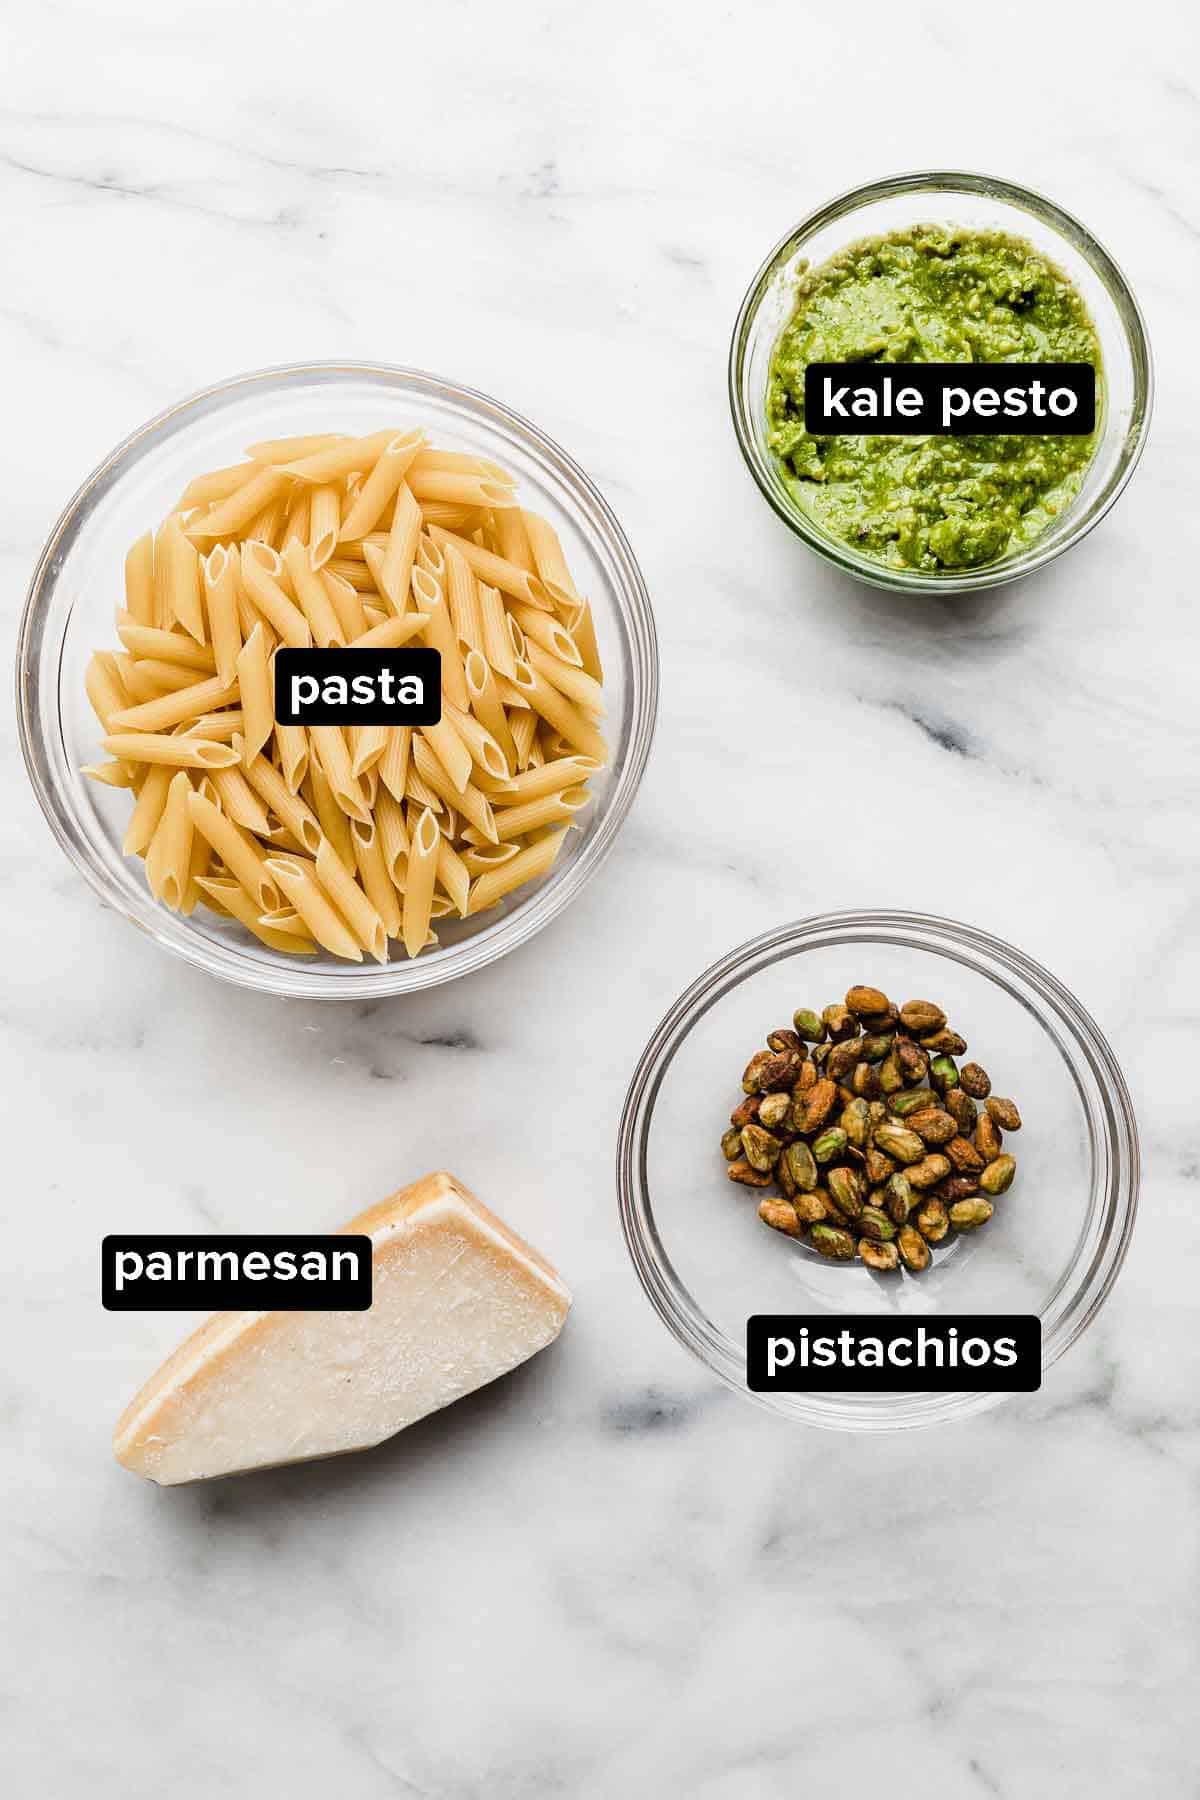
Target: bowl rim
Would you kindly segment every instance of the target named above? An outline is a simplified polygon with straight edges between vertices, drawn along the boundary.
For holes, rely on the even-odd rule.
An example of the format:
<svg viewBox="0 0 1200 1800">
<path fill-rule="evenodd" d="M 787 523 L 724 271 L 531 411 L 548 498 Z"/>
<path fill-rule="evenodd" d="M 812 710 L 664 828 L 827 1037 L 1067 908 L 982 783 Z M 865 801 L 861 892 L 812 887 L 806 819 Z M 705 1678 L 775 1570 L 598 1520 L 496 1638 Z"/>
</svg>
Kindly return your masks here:
<svg viewBox="0 0 1200 1800">
<path fill-rule="evenodd" d="M 853 185 L 813 210 L 781 237 L 758 268 L 743 297 L 732 332 L 727 370 L 727 395 L 741 457 L 771 509 L 810 550 L 835 567 L 873 587 L 902 593 L 932 595 L 983 591 L 1032 574 L 1075 546 L 1107 516 L 1131 479 L 1145 448 L 1153 417 L 1155 393 L 1154 363 L 1145 317 L 1125 274 L 1109 251 L 1077 217 L 1035 189 L 977 171 L 936 169 L 908 171 Z M 788 508 L 766 478 L 751 427 L 742 405 L 741 378 L 752 320 L 774 273 L 814 231 L 878 200 L 908 193 L 964 191 L 1007 202 L 1039 218 L 1085 257 L 1109 292 L 1119 300 L 1134 378 L 1135 410 L 1140 399 L 1140 413 L 1127 432 L 1128 462 L 1100 504 L 1080 514 L 1073 526 L 1053 546 L 1036 539 L 1026 553 L 975 569 L 941 573 L 886 568 L 819 531 L 797 507 Z"/>
<path fill-rule="evenodd" d="M 608 502 L 577 462 L 552 438 L 524 416 L 483 391 L 412 366 L 365 359 L 317 359 L 258 368 L 212 383 L 169 405 L 126 435 L 85 478 L 62 510 L 39 553 L 28 587 L 17 636 L 15 673 L 18 738 L 31 786 L 59 845 L 99 898 L 183 961 L 235 985 L 288 998 L 361 1000 L 422 991 L 477 971 L 526 943 L 563 911 L 604 863 L 637 793 L 652 746 L 658 712 L 659 660 L 654 616 L 645 579 L 625 533 Z M 34 696 L 38 681 L 36 636 L 55 586 L 56 570 L 81 531 L 92 504 L 116 484 L 133 452 L 157 434 L 166 436 L 189 415 L 257 387 L 280 387 L 307 379 L 332 384 L 339 377 L 373 376 L 462 400 L 513 430 L 565 480 L 583 520 L 601 535 L 619 570 L 622 606 L 618 609 L 631 660 L 630 709 L 632 723 L 628 754 L 615 773 L 607 810 L 581 855 L 565 866 L 558 880 L 539 890 L 523 907 L 457 947 L 463 953 L 444 961 L 417 957 L 378 967 L 287 969 L 244 961 L 233 950 L 192 933 L 176 938 L 160 928 L 158 907 L 139 918 L 116 898 L 82 846 L 65 829 L 49 782 L 38 765 L 37 744 L 41 737 Z"/>
<path fill-rule="evenodd" d="M 1006 972 L 1035 994 L 1041 1009 L 1030 1007 L 1028 995 L 999 983 L 1047 1029 L 1047 1012 L 1065 1027 L 1095 1080 L 1103 1105 L 1107 1226 L 1096 1254 L 1076 1258 L 1042 1307 L 1051 1306 L 1072 1277 L 1079 1281 L 1071 1310 L 1050 1342 L 1043 1338 L 1043 1376 L 1092 1324 L 1115 1284 L 1129 1247 L 1138 1207 L 1141 1168 L 1138 1129 L 1128 1085 L 1104 1033 L 1068 988 L 1032 957 L 992 934 L 939 915 L 880 908 L 816 914 L 788 922 L 740 944 L 703 970 L 685 989 L 655 1027 L 634 1069 L 623 1108 L 616 1146 L 616 1181 L 619 1215 L 627 1249 L 645 1296 L 674 1338 L 730 1388 L 771 1413 L 826 1428 L 871 1432 L 916 1428 L 979 1414 L 1014 1395 L 972 1392 L 881 1395 L 879 1413 L 845 1406 L 837 1393 L 776 1396 L 751 1392 L 745 1385 L 745 1351 L 710 1320 L 677 1275 L 655 1221 L 647 1169 L 647 1145 L 658 1094 L 679 1046 L 706 1014 L 742 981 L 800 949 L 855 941 L 869 932 L 871 944 L 887 943 L 948 956 L 993 982 Z M 1080 1076 L 1070 1067 L 1078 1091 Z"/>
</svg>

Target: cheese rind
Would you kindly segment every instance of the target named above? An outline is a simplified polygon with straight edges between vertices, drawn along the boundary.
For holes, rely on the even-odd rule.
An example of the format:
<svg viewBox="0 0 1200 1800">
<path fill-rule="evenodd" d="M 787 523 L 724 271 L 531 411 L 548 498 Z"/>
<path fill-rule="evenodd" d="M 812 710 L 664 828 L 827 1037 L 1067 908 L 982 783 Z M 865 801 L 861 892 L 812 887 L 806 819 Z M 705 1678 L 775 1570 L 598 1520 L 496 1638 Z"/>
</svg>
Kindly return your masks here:
<svg viewBox="0 0 1200 1800">
<path fill-rule="evenodd" d="M 164 1486 L 344 1453 L 379 1443 L 414 1422 L 510 1371 L 557 1337 L 570 1306 L 570 1294 L 551 1266 L 443 1170 L 415 1183 L 340 1228 L 372 1237 L 373 1304 L 361 1312 L 246 1311 L 217 1314 L 179 1346 L 127 1407 L 114 1433 L 114 1452 L 121 1465 Z"/>
</svg>

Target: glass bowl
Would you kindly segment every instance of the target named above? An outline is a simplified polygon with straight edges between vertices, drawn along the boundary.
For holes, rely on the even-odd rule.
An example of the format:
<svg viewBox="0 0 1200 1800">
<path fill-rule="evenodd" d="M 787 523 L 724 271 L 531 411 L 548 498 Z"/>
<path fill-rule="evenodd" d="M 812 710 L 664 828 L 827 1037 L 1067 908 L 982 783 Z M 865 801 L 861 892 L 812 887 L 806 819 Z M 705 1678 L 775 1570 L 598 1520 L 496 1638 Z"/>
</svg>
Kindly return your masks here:
<svg viewBox="0 0 1200 1800">
<path fill-rule="evenodd" d="M 729 369 L 730 402 L 739 446 L 755 481 L 774 510 L 808 547 L 839 568 L 874 586 L 910 593 L 969 592 L 1002 584 L 1044 566 L 1080 540 L 1105 516 L 1129 481 L 1144 446 L 1152 409 L 1153 383 L 1151 355 L 1143 317 L 1125 278 L 1110 255 L 1080 222 L 1043 196 L 999 179 L 970 172 L 905 173 L 860 186 L 830 201 L 793 228 L 764 261 L 742 304 L 733 333 Z M 1099 336 L 1103 361 L 1101 436 L 1077 497 L 1034 542 L 977 568 L 936 573 L 886 567 L 822 531 L 795 501 L 767 444 L 766 402 L 770 363 L 776 342 L 791 314 L 798 264 L 818 265 L 854 241 L 927 222 L 1001 231 L 1025 238 L 1067 274 L 1082 293 Z"/>
<path fill-rule="evenodd" d="M 1043 1370 L 1055 1364 L 1097 1314 L 1119 1271 L 1132 1232 L 1139 1181 L 1138 1134 L 1128 1091 L 1112 1051 L 1092 1019 L 1056 979 L 1020 951 L 982 932 L 935 917 L 895 912 L 847 912 L 791 923 L 737 948 L 698 977 L 662 1020 L 637 1066 L 625 1105 L 619 1139 L 617 1173 L 621 1221 L 638 1276 L 658 1314 L 677 1339 L 726 1383 L 769 1409 L 813 1424 L 856 1431 L 914 1427 L 974 1414 L 1006 1396 L 986 1393 L 750 1393 L 745 1380 L 746 1319 L 755 1313 L 1038 1313 L 1043 1323 Z M 880 986 L 896 1000 L 924 997 L 942 1005 L 1000 1092 L 1018 1100 L 1025 1123 L 1007 1143 L 1019 1162 L 1016 1179 L 985 1229 L 938 1245 L 924 1274 L 875 1274 L 863 1264 L 824 1261 L 809 1245 L 768 1229 L 756 1218 L 758 1192 L 729 1182 L 719 1144 L 748 1059 L 801 1005 L 821 1009 L 857 982 Z"/>
<path fill-rule="evenodd" d="M 175 405 L 126 438 L 85 482 L 56 524 L 33 575 L 18 642 L 17 707 L 22 748 L 37 797 L 60 843 L 99 896 L 184 960 L 243 986 L 294 997 L 367 997 L 421 990 L 479 969 L 524 943 L 562 911 L 601 865 L 634 799 L 649 752 L 656 714 L 658 665 L 653 613 L 637 562 L 615 516 L 585 474 L 556 444 L 516 413 L 481 393 L 422 372 L 384 364 L 342 362 L 265 369 L 225 381 Z M 439 924 L 439 948 L 383 966 L 346 964 L 324 955 L 301 964 L 256 942 L 232 922 L 200 909 L 188 919 L 157 905 L 146 886 L 141 861 L 123 857 L 120 846 L 130 806 L 128 795 L 93 783 L 77 772 L 98 753 L 100 731 L 84 692 L 84 670 L 93 649 L 118 646 L 113 618 L 121 597 L 124 553 L 137 536 L 164 516 L 191 475 L 239 460 L 247 444 L 259 439 L 331 429 L 356 433 L 421 423 L 437 446 L 494 456 L 518 477 L 523 501 L 555 523 L 580 589 L 592 602 L 605 676 L 610 765 L 592 784 L 595 797 L 547 877 L 476 918 Z"/>
</svg>

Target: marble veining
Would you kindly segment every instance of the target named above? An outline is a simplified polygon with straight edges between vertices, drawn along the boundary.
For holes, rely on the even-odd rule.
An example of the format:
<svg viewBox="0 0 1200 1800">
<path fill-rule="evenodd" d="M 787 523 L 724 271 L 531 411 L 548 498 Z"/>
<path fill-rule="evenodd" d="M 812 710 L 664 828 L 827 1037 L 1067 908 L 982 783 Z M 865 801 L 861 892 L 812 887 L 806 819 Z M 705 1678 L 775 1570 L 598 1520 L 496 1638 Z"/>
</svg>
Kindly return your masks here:
<svg viewBox="0 0 1200 1800">
<path fill-rule="evenodd" d="M 6 249 L 0 328 L 5 387 L 0 606 L 11 643 L 34 556 L 68 494 L 117 439 L 173 399 L 234 371 L 311 356 L 378 357 L 443 371 L 505 398 L 565 444 L 608 494 L 641 560 L 656 606 L 664 671 L 658 740 L 640 799 L 602 876 L 538 941 L 472 980 L 405 1002 L 289 1006 L 208 982 L 101 909 L 58 852 L 27 788 L 11 716 L 0 720 L 0 906 L 8 955 L 0 1011 L 8 1155 L 0 1433 L 0 1784 L 58 1800 L 195 1800 L 270 1792 L 464 1800 L 760 1800 L 799 1793 L 962 1799 L 1182 1795 L 1200 1791 L 1194 1710 L 1200 1405 L 1195 1378 L 1200 1221 L 1197 564 L 1200 560 L 1196 23 L 1189 9 L 1149 0 L 1116 31 L 1057 0 L 1024 17 L 951 5 L 673 9 L 635 5 L 406 8 L 61 1 L 5 13 L 0 158 Z M 940 1432 L 861 1440 L 789 1427 L 720 1388 L 667 1337 L 635 1283 L 616 1224 L 611 1155 L 625 1084 L 646 1037 L 683 984 L 733 944 L 790 916 L 860 903 L 941 911 L 1001 933 L 1054 969 L 1097 1015 L 1127 1069 L 1144 1136 L 1146 1188 L 1131 1257 L 1108 1308 L 1039 1394 Z M 989 169 L 1043 189 L 1096 228 L 1146 305 L 1161 384 L 1146 460 L 1115 514 L 1066 560 L 1025 585 L 962 602 L 914 603 L 861 588 L 811 560 L 764 507 L 739 461 L 723 394 L 728 333 L 752 270 L 790 222 L 835 191 L 887 170 L 942 165 Z M 100 1311 L 96 1247 L 105 1230 L 323 1228 L 442 1162 L 473 1183 L 562 1267 L 577 1306 L 553 1352 L 373 1454 L 189 1491 L 143 1487 L 109 1460 L 112 1421 L 185 1322 Z M 909 852 L 914 817 L 954 826 L 954 849 L 918 862 Z M 851 822 L 835 858 L 812 855 L 812 832 L 838 812 Z"/>
</svg>

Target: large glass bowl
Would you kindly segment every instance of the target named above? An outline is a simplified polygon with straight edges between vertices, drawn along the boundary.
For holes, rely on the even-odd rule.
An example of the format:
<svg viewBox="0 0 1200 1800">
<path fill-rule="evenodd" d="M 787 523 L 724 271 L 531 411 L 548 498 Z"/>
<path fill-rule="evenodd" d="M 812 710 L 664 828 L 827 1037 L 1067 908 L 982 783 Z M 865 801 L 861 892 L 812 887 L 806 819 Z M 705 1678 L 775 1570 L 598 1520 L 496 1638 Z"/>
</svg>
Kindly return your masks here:
<svg viewBox="0 0 1200 1800">
<path fill-rule="evenodd" d="M 980 931 L 939 918 L 894 912 L 830 914 L 784 926 L 733 951 L 696 979 L 662 1021 L 637 1065 L 622 1118 L 617 1171 L 621 1221 L 638 1276 L 657 1312 L 676 1338 L 726 1383 L 771 1410 L 814 1424 L 857 1431 L 926 1425 L 977 1412 L 1006 1396 L 983 1393 L 750 1393 L 745 1376 L 746 1321 L 753 1314 L 879 1313 L 885 1315 L 1036 1313 L 1042 1320 L 1044 1372 L 1074 1343 L 1099 1311 L 1120 1269 L 1132 1230 L 1139 1183 L 1138 1141 L 1129 1093 L 1110 1047 L 1089 1015 L 1054 977 L 1018 950 Z M 983 1230 L 938 1245 L 927 1272 L 876 1275 L 863 1264 L 826 1262 L 807 1244 L 766 1228 L 756 1216 L 758 1192 L 729 1182 L 719 1144 L 749 1058 L 801 1005 L 820 1009 L 859 982 L 881 987 L 897 1001 L 921 997 L 940 1004 L 992 1078 L 995 1092 L 1017 1099 L 1025 1122 L 1005 1143 L 1018 1160 L 1016 1180 Z"/>
<path fill-rule="evenodd" d="M 483 967 L 529 939 L 564 909 L 603 862 L 635 796 L 650 748 L 656 712 L 658 668 L 653 615 L 639 567 L 613 512 L 581 469 L 542 432 L 494 399 L 436 376 L 392 365 L 349 362 L 290 366 L 242 375 L 186 399 L 143 426 L 112 452 L 69 503 L 41 554 L 29 591 L 17 651 L 17 707 L 22 748 L 37 797 L 62 847 L 101 898 L 183 959 L 230 981 L 279 995 L 368 997 L 425 989 Z M 98 756 L 100 731 L 84 692 L 84 671 L 97 647 L 117 647 L 113 616 L 122 599 L 122 564 L 129 544 L 166 514 L 191 476 L 239 460 L 246 445 L 257 440 L 332 429 L 363 434 L 392 425 L 423 425 L 435 445 L 492 456 L 518 476 L 523 503 L 549 517 L 560 533 L 577 585 L 592 602 L 605 677 L 610 765 L 593 784 L 594 798 L 548 876 L 479 917 L 439 923 L 440 946 L 412 960 L 351 965 L 323 955 L 303 962 L 272 952 L 231 922 L 200 908 L 188 919 L 157 905 L 146 886 L 141 863 L 120 852 L 130 796 L 88 781 L 77 770 Z"/>
<path fill-rule="evenodd" d="M 1152 409 L 1153 383 L 1151 356 L 1144 320 L 1126 279 L 1110 255 L 1080 222 L 1041 195 L 994 177 L 972 173 L 937 171 L 902 174 L 875 181 L 838 196 L 794 226 L 767 257 L 746 294 L 734 328 L 729 365 L 729 395 L 739 447 L 756 482 L 773 509 L 808 547 L 839 568 L 875 586 L 916 594 L 976 591 L 1010 581 L 1045 565 L 1083 538 L 1108 513 L 1129 480 L 1144 447 Z M 1101 436 L 1077 497 L 1034 542 L 977 568 L 936 573 L 887 567 L 824 532 L 796 501 L 767 442 L 766 399 L 773 348 L 793 309 L 797 265 L 817 266 L 854 241 L 929 222 L 1004 232 L 1025 238 L 1069 276 L 1083 295 L 1100 339 L 1103 364 Z"/>
</svg>

